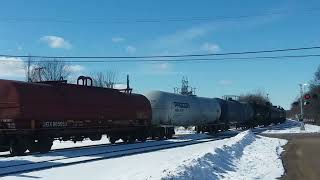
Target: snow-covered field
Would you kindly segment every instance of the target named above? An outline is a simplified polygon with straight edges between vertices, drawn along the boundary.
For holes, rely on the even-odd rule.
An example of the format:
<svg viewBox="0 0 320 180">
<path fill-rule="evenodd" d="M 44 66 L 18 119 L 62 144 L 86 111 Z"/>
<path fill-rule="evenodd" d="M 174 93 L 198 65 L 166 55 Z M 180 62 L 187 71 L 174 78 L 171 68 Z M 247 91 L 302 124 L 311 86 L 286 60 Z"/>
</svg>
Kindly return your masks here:
<svg viewBox="0 0 320 180">
<path fill-rule="evenodd" d="M 262 133 L 266 133 L 302 133 L 320 133 L 320 126 L 313 125 L 307 124 L 304 125 L 305 129 L 303 130 L 301 130 L 301 122 L 293 120 L 287 120 L 285 123 L 271 127 L 267 130 Z"/>
<path fill-rule="evenodd" d="M 253 178 L 266 179 L 273 179 L 282 175 L 283 171 L 282 164 L 279 155 L 281 151 L 281 146 L 285 144 L 285 140 L 256 136 L 250 131 L 245 131 L 232 138 L 177 148 L 158 151 L 92 162 L 70 166 L 57 168 L 11 176 L 3 177 L 3 179 L 18 179 L 33 178 L 56 179 L 75 179 L 79 180 L 84 179 L 155 179 L 233 179 L 249 179 Z"/>
<path fill-rule="evenodd" d="M 284 172 L 280 156 L 281 152 L 283 151 L 282 146 L 286 144 L 286 140 L 265 137 L 252 133 L 315 133 L 320 132 L 320 127 L 313 125 L 305 125 L 305 130 L 300 130 L 300 122 L 289 120 L 282 124 L 240 132 L 235 130 L 222 133 L 225 135 L 237 135 L 230 138 L 181 147 L 150 152 L 95 161 L 79 164 L 19 174 L 3 177 L 1 179 L 9 180 L 14 179 L 21 179 L 40 178 L 52 180 L 59 179 L 121 179 L 226 179 L 275 179 L 281 176 Z M 69 157 L 78 153 L 84 153 L 83 158 L 89 158 L 85 154 L 94 151 L 103 151 L 107 149 L 111 150 L 128 146 L 141 146 L 138 144 L 133 145 L 107 146 L 70 151 L 53 152 L 46 155 L 33 155 L 20 157 L 4 158 L 0 158 L 0 166 L 20 162 L 33 162 L 55 158 Z M 186 129 L 180 127 L 175 129 L 178 135 L 178 139 L 168 140 L 174 142 L 189 139 L 206 138 L 208 135 L 200 134 L 194 134 L 193 129 Z M 109 143 L 105 136 L 101 141 L 94 142 L 86 141 L 75 144 L 71 142 L 54 142 L 54 149 L 58 149 L 70 147 L 94 145 Z M 162 141 L 151 141 L 143 144 L 162 143 Z"/>
</svg>

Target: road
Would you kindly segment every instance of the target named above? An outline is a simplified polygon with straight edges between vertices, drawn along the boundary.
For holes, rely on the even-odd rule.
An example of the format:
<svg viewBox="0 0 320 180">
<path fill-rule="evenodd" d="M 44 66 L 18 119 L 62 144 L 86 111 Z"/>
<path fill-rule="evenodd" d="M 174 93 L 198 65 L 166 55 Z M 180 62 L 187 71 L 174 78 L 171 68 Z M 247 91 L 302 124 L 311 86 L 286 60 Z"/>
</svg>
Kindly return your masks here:
<svg viewBox="0 0 320 180">
<path fill-rule="evenodd" d="M 270 137 L 274 137 L 288 140 L 288 143 L 284 147 L 285 151 L 282 155 L 283 164 L 286 172 L 284 176 L 281 177 L 281 179 L 286 180 L 300 180 L 305 179 L 312 180 L 316 180 L 320 179 L 320 134 L 270 134 L 268 135 L 264 135 Z"/>
</svg>

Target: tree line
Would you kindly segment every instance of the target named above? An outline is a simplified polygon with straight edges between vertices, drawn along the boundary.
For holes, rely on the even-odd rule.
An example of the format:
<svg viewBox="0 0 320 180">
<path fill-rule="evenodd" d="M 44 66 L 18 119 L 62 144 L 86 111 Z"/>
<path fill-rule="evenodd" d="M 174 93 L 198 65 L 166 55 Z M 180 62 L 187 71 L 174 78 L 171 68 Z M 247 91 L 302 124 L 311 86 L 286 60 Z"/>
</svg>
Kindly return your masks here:
<svg viewBox="0 0 320 180">
<path fill-rule="evenodd" d="M 60 59 L 55 59 L 35 61 L 33 59 L 29 58 L 25 64 L 26 78 L 28 82 L 54 81 L 67 80 L 72 81 L 72 77 L 76 74 L 70 69 L 70 65 L 64 61 Z M 118 75 L 115 71 L 109 70 L 105 70 L 107 71 L 92 73 L 91 77 L 93 80 L 93 85 L 97 87 L 114 88 L 117 83 L 118 79 Z M 258 90 L 252 93 L 242 94 L 239 97 L 239 101 L 246 102 L 261 104 L 265 105 L 269 100 L 266 94 L 262 90 Z M 318 73 L 320 83 L 320 72 L 319 75 Z"/>
<path fill-rule="evenodd" d="M 26 73 L 26 81 L 30 82 L 53 81 L 57 81 L 66 80 L 73 81 L 72 78 L 76 75 L 72 70 L 70 64 L 69 64 L 64 61 L 60 59 L 56 59 L 44 60 L 34 61 L 33 59 L 29 58 L 25 64 L 24 68 Z M 106 71 L 93 73 L 90 75 L 93 80 L 93 86 L 100 87 L 110 88 L 114 88 L 117 83 L 118 78 L 117 80 L 118 75 L 115 71 L 111 70 L 104 70 Z"/>
<path fill-rule="evenodd" d="M 241 94 L 239 98 L 239 101 L 244 102 L 254 103 L 264 105 L 266 105 L 269 100 L 268 96 L 263 91 L 259 90 L 256 91 L 251 93 L 243 94 Z"/>
<path fill-rule="evenodd" d="M 320 100 L 319 102 L 320 94 L 320 66 L 319 66 L 314 74 L 314 78 L 308 82 L 309 87 L 308 90 L 303 93 L 303 98 L 302 96 L 303 104 L 302 102 L 303 114 L 304 120 L 309 121 L 315 124 L 320 124 Z M 301 103 L 301 99 L 300 94 L 291 105 L 291 109 L 287 111 L 287 116 L 291 118 L 299 118 L 300 114 Z"/>
</svg>

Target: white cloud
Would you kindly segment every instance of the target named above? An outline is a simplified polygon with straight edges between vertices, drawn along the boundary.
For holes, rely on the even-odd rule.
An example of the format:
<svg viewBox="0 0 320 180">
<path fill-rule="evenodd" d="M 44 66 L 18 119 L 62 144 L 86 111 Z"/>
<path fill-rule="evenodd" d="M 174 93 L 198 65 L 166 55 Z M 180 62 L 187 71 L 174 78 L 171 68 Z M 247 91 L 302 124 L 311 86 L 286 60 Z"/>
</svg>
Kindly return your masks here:
<svg viewBox="0 0 320 180">
<path fill-rule="evenodd" d="M 49 47 L 53 48 L 57 48 L 70 49 L 72 46 L 68 41 L 61 37 L 55 36 L 44 36 L 40 39 L 43 43 L 44 41 Z"/>
<path fill-rule="evenodd" d="M 200 27 L 192 27 L 188 29 L 176 32 L 170 35 L 164 36 L 156 40 L 156 43 L 158 43 L 161 45 L 180 45 L 194 40 L 198 38 L 202 37 L 206 35 L 214 29 L 213 27 L 207 26 L 204 26 Z"/>
<path fill-rule="evenodd" d="M 218 84 L 223 85 L 232 85 L 233 83 L 233 81 L 229 80 L 220 80 L 218 83 Z"/>
<path fill-rule="evenodd" d="M 142 66 L 141 67 L 141 71 L 140 69 L 139 73 L 150 75 L 176 75 L 181 74 L 181 73 L 174 70 L 174 65 L 172 63 L 164 62 L 158 62 L 156 63 L 147 63 Z"/>
<path fill-rule="evenodd" d="M 171 65 L 168 63 L 158 63 L 154 65 L 153 64 L 153 69 L 160 71 L 167 71 L 171 69 Z"/>
<path fill-rule="evenodd" d="M 114 87 L 116 89 L 126 89 L 127 87 L 127 85 L 125 84 L 115 84 Z"/>
<path fill-rule="evenodd" d="M 14 58 L 0 57 L 0 78 L 4 77 L 5 78 L 21 78 L 25 76 L 24 63 L 24 61 L 20 58 Z"/>
<path fill-rule="evenodd" d="M 203 48 L 204 42 L 205 42 L 212 39 L 212 37 L 210 37 L 216 29 L 216 26 L 213 24 L 203 24 L 203 25 L 192 27 L 185 29 L 157 38 L 148 45 L 148 48 L 152 48 L 153 53 L 154 52 L 158 52 L 157 54 L 159 54 L 159 52 L 167 52 L 169 54 L 184 54 L 199 53 L 203 52 Z M 211 49 L 214 47 L 206 47 Z"/>
<path fill-rule="evenodd" d="M 134 46 L 130 46 L 130 45 L 125 48 L 125 49 L 127 53 L 131 53 L 131 54 L 136 52 L 136 48 Z"/>
<path fill-rule="evenodd" d="M 119 37 L 114 37 L 110 40 L 112 40 L 112 42 L 117 43 L 124 42 L 125 40 L 125 38 Z"/>
<path fill-rule="evenodd" d="M 174 41 L 182 41 L 193 40 L 202 37 L 206 35 L 213 30 L 214 30 L 214 28 L 210 26 L 201 26 L 199 27 L 193 27 L 180 31 L 177 32 L 169 36 L 166 37 Z"/>
<path fill-rule="evenodd" d="M 69 70 L 74 73 L 78 73 L 84 71 L 85 69 L 85 67 L 80 65 L 69 65 L 67 66 L 68 70 Z"/>
<path fill-rule="evenodd" d="M 201 50 L 211 53 L 219 52 L 221 49 L 219 45 L 211 43 L 205 43 L 201 46 Z"/>
</svg>

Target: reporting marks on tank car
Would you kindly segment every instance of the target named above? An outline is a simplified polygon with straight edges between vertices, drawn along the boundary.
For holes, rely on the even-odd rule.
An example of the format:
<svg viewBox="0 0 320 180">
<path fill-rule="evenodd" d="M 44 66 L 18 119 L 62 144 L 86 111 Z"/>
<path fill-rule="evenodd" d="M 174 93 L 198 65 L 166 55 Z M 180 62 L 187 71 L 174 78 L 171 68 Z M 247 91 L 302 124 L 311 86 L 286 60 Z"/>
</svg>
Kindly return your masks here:
<svg viewBox="0 0 320 180">
<path fill-rule="evenodd" d="M 175 108 L 186 108 L 184 109 L 190 108 L 190 104 L 189 103 L 177 102 L 173 102 Z"/>
</svg>

